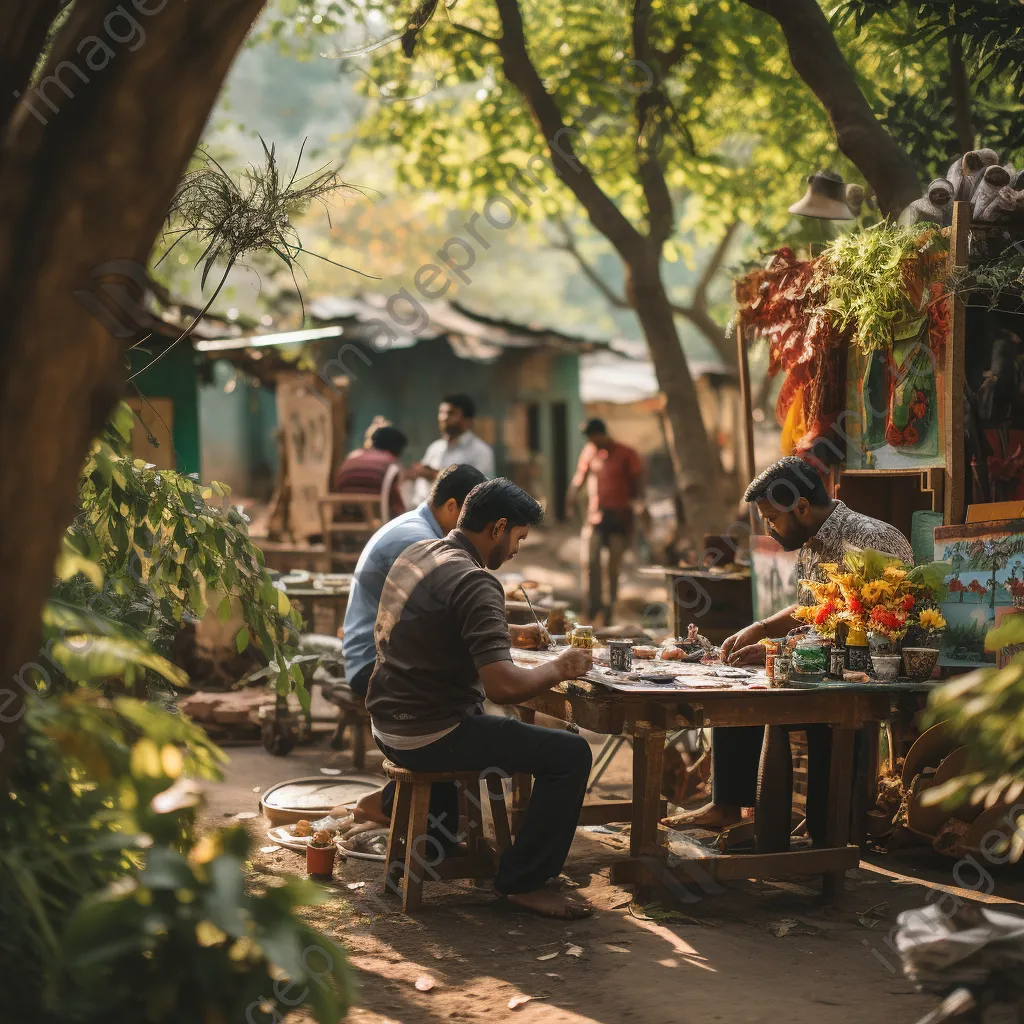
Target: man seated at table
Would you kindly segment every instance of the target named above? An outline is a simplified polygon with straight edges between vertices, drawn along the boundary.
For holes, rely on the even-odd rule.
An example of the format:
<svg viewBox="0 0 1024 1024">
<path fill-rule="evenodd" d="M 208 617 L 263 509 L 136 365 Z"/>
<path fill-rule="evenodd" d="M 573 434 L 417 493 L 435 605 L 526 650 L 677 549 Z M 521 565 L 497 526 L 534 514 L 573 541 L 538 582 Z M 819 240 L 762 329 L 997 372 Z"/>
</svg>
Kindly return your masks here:
<svg viewBox="0 0 1024 1024">
<path fill-rule="evenodd" d="M 747 487 L 743 500 L 753 505 L 772 536 L 787 551 L 799 550 L 796 579 L 825 580 L 820 564 L 841 563 L 847 551 L 870 549 L 913 563 L 912 547 L 900 531 L 886 523 L 851 510 L 842 501 L 830 499 L 820 476 L 809 464 L 796 457 L 786 457 L 767 469 Z M 755 805 L 758 771 L 764 733 L 763 726 L 712 729 L 712 802 L 702 807 L 664 820 L 673 827 L 687 826 L 726 827 L 740 820 L 744 811 Z M 766 651 L 760 639 L 782 637 L 790 630 L 803 624 L 792 615 L 798 604 L 811 604 L 812 596 L 803 587 L 795 604 L 728 637 L 722 645 L 722 660 L 733 665 L 764 664 Z M 817 843 L 823 840 L 830 774 L 831 731 L 826 725 L 807 726 L 808 752 L 807 831 Z"/>
<path fill-rule="evenodd" d="M 366 544 L 356 565 L 344 621 L 343 652 L 348 683 L 353 692 L 364 698 L 376 656 L 374 626 L 385 581 L 398 556 L 408 547 L 420 541 L 440 539 L 455 528 L 466 496 L 486 477 L 474 467 L 467 464 L 447 466 L 436 478 L 426 501 L 381 527 Z M 387 825 L 390 819 L 382 810 L 382 791 L 378 790 L 361 798 L 354 809 L 354 823 L 372 822 Z M 389 783 L 385 791 L 393 790 L 393 783 Z"/>
<path fill-rule="evenodd" d="M 417 543 L 399 555 L 385 582 L 375 628 L 377 659 L 366 698 L 375 740 L 386 757 L 402 767 L 423 772 L 461 770 L 532 774 L 533 792 L 516 842 L 502 855 L 494 889 L 516 907 L 553 917 L 577 917 L 587 909 L 544 886 L 561 871 L 574 836 L 591 767 L 590 745 L 576 733 L 524 724 L 516 719 L 484 714 L 484 698 L 501 705 L 519 704 L 563 681 L 583 675 L 591 666 L 590 652 L 572 648 L 550 661 L 528 669 L 513 664 L 503 589 L 492 572 L 514 556 L 531 528 L 544 518 L 540 504 L 513 483 L 501 477 L 478 485 L 465 500 L 456 529 L 445 538 Z M 458 793 L 453 783 L 432 786 L 430 805 L 430 835 L 446 850 L 458 841 Z"/>
</svg>

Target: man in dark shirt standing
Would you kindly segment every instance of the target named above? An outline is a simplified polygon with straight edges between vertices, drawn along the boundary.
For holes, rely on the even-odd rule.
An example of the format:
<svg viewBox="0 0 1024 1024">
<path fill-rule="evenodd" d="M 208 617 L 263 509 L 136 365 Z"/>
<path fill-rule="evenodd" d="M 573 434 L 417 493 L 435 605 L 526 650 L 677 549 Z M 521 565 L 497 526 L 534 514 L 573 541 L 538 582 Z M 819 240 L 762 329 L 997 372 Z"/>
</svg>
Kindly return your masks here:
<svg viewBox="0 0 1024 1024">
<path fill-rule="evenodd" d="M 520 833 L 501 859 L 494 889 L 518 907 L 555 917 L 578 917 L 584 908 L 544 886 L 560 873 L 573 839 L 591 766 L 590 745 L 578 734 L 528 725 L 511 718 L 483 714 L 485 697 L 498 704 L 518 704 L 564 680 L 582 676 L 592 664 L 589 652 L 571 648 L 552 661 L 527 670 L 512 663 L 503 589 L 491 572 L 513 557 L 530 530 L 544 516 L 538 503 L 510 481 L 500 478 L 478 485 L 465 499 L 457 527 L 445 539 L 417 542 L 399 555 L 384 585 L 375 630 L 377 661 L 365 699 L 376 743 L 395 764 L 417 771 L 525 772 L 534 776 L 534 788 Z M 429 835 L 445 850 L 458 840 L 458 797 L 454 784 L 432 786 Z"/>
</svg>

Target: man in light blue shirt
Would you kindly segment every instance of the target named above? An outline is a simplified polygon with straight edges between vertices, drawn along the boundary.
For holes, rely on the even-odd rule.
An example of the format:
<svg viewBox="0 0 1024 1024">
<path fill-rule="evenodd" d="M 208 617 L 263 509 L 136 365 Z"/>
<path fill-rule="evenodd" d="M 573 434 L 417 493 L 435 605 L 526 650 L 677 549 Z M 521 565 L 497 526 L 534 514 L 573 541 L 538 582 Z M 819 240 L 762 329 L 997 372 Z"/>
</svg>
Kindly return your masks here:
<svg viewBox="0 0 1024 1024">
<path fill-rule="evenodd" d="M 455 528 L 463 502 L 470 491 L 486 479 L 482 472 L 467 464 L 449 466 L 436 477 L 427 500 L 414 509 L 392 520 L 379 529 L 367 543 L 357 563 L 344 622 L 343 649 L 347 679 L 352 690 L 364 698 L 376 657 L 374 629 L 381 593 L 389 571 L 400 554 L 417 541 L 439 539 Z"/>
</svg>

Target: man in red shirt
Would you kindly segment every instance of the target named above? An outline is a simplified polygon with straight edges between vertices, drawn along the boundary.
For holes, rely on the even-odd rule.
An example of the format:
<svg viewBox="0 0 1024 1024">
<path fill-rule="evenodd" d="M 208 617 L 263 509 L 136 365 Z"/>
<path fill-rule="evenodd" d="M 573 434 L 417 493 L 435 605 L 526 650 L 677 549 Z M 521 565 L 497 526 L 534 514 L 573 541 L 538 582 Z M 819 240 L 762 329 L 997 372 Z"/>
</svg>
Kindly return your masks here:
<svg viewBox="0 0 1024 1024">
<path fill-rule="evenodd" d="M 357 449 L 348 455 L 337 472 L 333 489 L 335 493 L 381 494 L 382 519 L 385 523 L 406 511 L 399 490 L 400 469 L 399 460 L 407 445 L 407 438 L 402 431 L 392 426 L 381 426 L 374 431 L 370 439 L 370 447 Z"/>
<path fill-rule="evenodd" d="M 600 613 L 604 615 L 604 624 L 608 624 L 616 601 L 621 560 L 632 533 L 634 522 L 634 505 L 643 498 L 643 468 L 639 454 L 634 449 L 611 439 L 604 421 L 595 418 L 584 424 L 583 433 L 587 438 L 569 492 L 569 505 L 574 505 L 577 492 L 586 480 L 588 487 L 588 505 L 585 523 L 581 535 L 581 557 L 586 584 L 588 616 L 593 623 Z M 601 550 L 608 548 L 608 603 L 602 601 Z"/>
</svg>

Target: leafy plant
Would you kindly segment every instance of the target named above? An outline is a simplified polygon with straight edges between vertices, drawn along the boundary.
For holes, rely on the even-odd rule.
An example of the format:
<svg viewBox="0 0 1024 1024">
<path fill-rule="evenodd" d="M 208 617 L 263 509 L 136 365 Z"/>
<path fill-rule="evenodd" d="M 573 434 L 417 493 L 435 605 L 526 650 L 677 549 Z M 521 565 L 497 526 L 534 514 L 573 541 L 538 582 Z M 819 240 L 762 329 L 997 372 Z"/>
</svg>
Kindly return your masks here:
<svg viewBox="0 0 1024 1024">
<path fill-rule="evenodd" d="M 925 316 L 926 283 L 944 276 L 946 242 L 935 227 L 904 227 L 884 221 L 863 232 L 841 235 L 827 246 L 818 263 L 817 275 L 827 289 L 828 299 L 822 308 L 832 319 L 838 331 L 852 330 L 852 341 L 867 353 L 891 344 L 893 328 L 897 323 Z"/>
<path fill-rule="evenodd" d="M 103 436 L 94 443 L 81 477 L 80 512 L 69 529 L 58 565 L 56 590 L 44 617 L 47 651 L 72 683 L 122 677 L 129 684 L 141 676 L 159 676 L 179 685 L 186 681 L 182 672 L 166 661 L 173 641 L 187 620 L 203 619 L 212 604 L 220 621 L 227 622 L 237 601 L 245 624 L 234 640 L 240 652 L 253 642 L 269 663 L 280 694 L 294 688 L 305 709 L 310 700 L 300 669 L 288 660 L 297 651 L 301 620 L 283 592 L 275 588 L 265 568 L 261 551 L 249 540 L 246 517 L 228 503 L 215 503 L 231 492 L 218 482 L 204 487 L 193 477 L 155 468 L 128 455 L 133 413 L 122 403 Z"/>
<path fill-rule="evenodd" d="M 1013 806 L 1024 792 L 1024 654 L 1017 654 L 1006 666 L 998 670 L 981 669 L 963 676 L 933 692 L 929 704 L 929 722 L 948 721 L 961 742 L 969 747 L 969 756 L 963 774 L 928 792 L 927 801 L 953 807 L 966 802 L 991 807 L 1002 801 Z M 1024 616 L 1012 616 L 989 633 L 984 644 L 989 651 L 1024 643 Z M 1024 832 L 1019 827 L 1009 839 L 1009 858 L 1016 862 L 1024 853 Z"/>
<path fill-rule="evenodd" d="M 154 705 L 123 697 L 111 701 L 86 687 L 57 698 L 29 698 L 24 750 L 9 780 L 0 821 L 0 858 L 5 882 L 0 888 L 0 949 L 5 971 L 5 1018 L 49 1024 L 87 1024 L 126 1019 L 152 1022 L 241 1020 L 258 1006 L 285 1011 L 306 1003 L 323 1024 L 336 1022 L 347 1008 L 351 986 L 341 949 L 294 917 L 295 907 L 320 900 L 316 889 L 294 880 L 257 897 L 244 892 L 243 867 L 250 841 L 241 827 L 196 837 L 196 811 L 200 798 L 195 780 L 215 777 L 223 757 L 200 729 Z M 289 1005 L 280 999 L 283 992 L 306 993 Z M 297 984 L 290 989 L 280 981 L 285 976 Z"/>
</svg>

